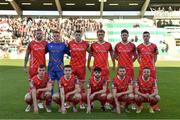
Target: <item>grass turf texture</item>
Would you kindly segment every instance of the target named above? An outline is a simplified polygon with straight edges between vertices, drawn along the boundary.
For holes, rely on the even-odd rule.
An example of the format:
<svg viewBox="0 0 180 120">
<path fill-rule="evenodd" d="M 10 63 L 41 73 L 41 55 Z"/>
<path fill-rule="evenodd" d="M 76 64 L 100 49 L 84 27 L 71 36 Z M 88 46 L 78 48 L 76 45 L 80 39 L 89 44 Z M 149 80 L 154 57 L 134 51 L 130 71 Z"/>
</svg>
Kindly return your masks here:
<svg viewBox="0 0 180 120">
<path fill-rule="evenodd" d="M 0 119 L 6 118 L 15 119 L 20 119 L 24 118 L 31 119 L 59 119 L 120 119 L 118 118 L 127 119 L 132 119 L 130 118 L 139 119 L 149 119 L 147 118 L 154 119 L 175 119 L 180 118 L 180 106 L 179 101 L 180 95 L 179 93 L 180 89 L 179 84 L 180 86 L 180 71 L 179 66 L 180 68 L 180 62 L 175 61 L 173 62 L 168 61 L 164 62 L 157 62 L 156 66 L 157 66 L 158 83 L 159 89 L 159 93 L 161 97 L 160 105 L 161 111 L 154 114 L 149 114 L 147 107 L 139 114 L 136 114 L 135 111 L 131 111 L 131 113 L 123 113 L 119 115 L 115 113 L 109 111 L 104 113 L 99 109 L 100 105 L 98 102 L 95 105 L 95 110 L 90 114 L 85 114 L 85 110 L 81 110 L 77 113 L 73 113 L 71 108 L 66 115 L 57 112 L 57 106 L 53 103 L 52 109 L 53 111 L 52 113 L 48 113 L 44 110 L 40 110 L 40 114 L 26 113 L 24 111 L 26 107 L 24 100 L 24 95 L 26 94 L 28 87 L 27 78 L 27 74 L 23 70 L 23 60 L 11 60 L 5 59 L 0 61 Z M 137 62 L 135 65 L 135 74 L 137 77 L 138 67 Z M 111 79 L 113 75 L 114 77 L 115 72 L 111 72 Z M 87 77 L 89 76 L 89 72 L 87 72 Z"/>
</svg>

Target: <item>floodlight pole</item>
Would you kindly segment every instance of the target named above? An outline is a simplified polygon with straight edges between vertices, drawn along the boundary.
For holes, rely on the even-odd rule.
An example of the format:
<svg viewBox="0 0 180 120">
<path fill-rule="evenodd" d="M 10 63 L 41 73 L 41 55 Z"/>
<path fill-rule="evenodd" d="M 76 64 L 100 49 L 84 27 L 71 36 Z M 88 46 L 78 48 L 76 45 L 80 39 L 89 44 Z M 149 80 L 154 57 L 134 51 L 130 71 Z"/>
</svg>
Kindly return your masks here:
<svg viewBox="0 0 180 120">
<path fill-rule="evenodd" d="M 18 16 L 22 16 L 22 10 L 17 3 L 13 0 L 11 1 L 9 1 L 12 6 L 14 9 L 15 11 L 16 9 L 16 11 L 18 15 Z"/>
<path fill-rule="evenodd" d="M 60 19 L 62 16 L 62 9 L 61 4 L 59 0 L 55 0 L 56 6 L 59 13 Z"/>
<path fill-rule="evenodd" d="M 104 0 L 101 0 L 100 9 L 100 18 L 102 18 L 103 14 L 104 2 Z"/>
<path fill-rule="evenodd" d="M 142 19 L 143 18 L 148 6 L 150 2 L 150 0 L 146 0 L 143 5 L 141 9 L 140 15 Z"/>
</svg>

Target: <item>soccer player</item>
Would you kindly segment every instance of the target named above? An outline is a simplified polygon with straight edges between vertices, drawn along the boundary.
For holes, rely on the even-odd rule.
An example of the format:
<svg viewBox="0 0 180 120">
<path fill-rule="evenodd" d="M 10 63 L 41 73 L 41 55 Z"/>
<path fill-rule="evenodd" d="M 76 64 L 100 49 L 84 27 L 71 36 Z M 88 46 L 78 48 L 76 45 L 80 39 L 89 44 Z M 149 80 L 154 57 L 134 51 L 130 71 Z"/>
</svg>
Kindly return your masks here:
<svg viewBox="0 0 180 120">
<path fill-rule="evenodd" d="M 118 62 L 118 67 L 120 66 L 124 66 L 126 68 L 126 72 L 127 76 L 131 77 L 133 81 L 134 77 L 134 72 L 133 63 L 136 59 L 137 58 L 136 47 L 134 43 L 128 41 L 129 33 L 126 29 L 124 29 L 121 31 L 121 35 L 122 41 L 116 44 L 115 47 L 114 53 L 114 57 Z"/>
<path fill-rule="evenodd" d="M 30 55 L 30 59 L 29 72 L 28 70 L 29 74 L 29 80 L 37 74 L 37 72 L 39 65 L 44 64 L 44 65 L 46 64 L 45 55 L 45 48 L 47 44 L 47 42 L 41 39 L 43 39 L 42 35 L 43 36 L 42 30 L 41 29 L 37 29 L 35 32 L 35 40 L 34 40 L 30 42 L 26 51 L 24 62 L 24 69 L 27 73 L 27 65 L 29 58 Z"/>
<path fill-rule="evenodd" d="M 156 72 L 155 63 L 157 60 L 158 51 L 157 46 L 149 41 L 150 37 L 150 33 L 146 31 L 144 33 L 143 31 L 143 36 L 144 42 L 139 45 L 138 45 L 137 49 L 138 55 L 138 61 L 140 65 L 139 76 L 143 75 L 142 74 L 143 68 L 145 67 L 149 67 L 151 71 L 151 72 L 150 76 L 156 79 Z"/>
<path fill-rule="evenodd" d="M 47 75 L 45 65 L 39 65 L 38 70 L 38 74 L 31 78 L 30 83 L 31 84 L 30 87 L 29 91 L 25 96 L 25 101 L 28 105 L 25 111 L 28 112 L 30 111 L 33 106 L 34 108 L 34 112 L 37 113 L 38 113 L 38 106 L 37 104 L 39 99 L 40 101 L 45 100 L 45 107 L 47 112 L 51 112 L 51 110 L 49 105 L 51 98 L 51 94 L 52 84 L 50 80 L 49 82 L 48 73 Z"/>
<path fill-rule="evenodd" d="M 100 67 L 102 71 L 101 74 L 103 78 L 104 76 L 108 83 L 110 82 L 109 70 L 108 57 L 108 53 L 109 51 L 112 60 L 113 66 L 113 71 L 115 68 L 115 60 L 113 58 L 113 52 L 112 45 L 108 42 L 104 41 L 105 31 L 101 29 L 102 30 L 98 30 L 97 33 L 98 41 L 93 43 L 92 44 L 90 47 L 90 53 L 89 53 L 87 66 L 90 71 L 92 70 L 90 69 L 94 70 L 90 67 L 91 58 L 92 56 L 94 57 L 94 61 L 93 68 L 96 67 Z M 93 74 L 93 71 L 92 72 Z"/>
<path fill-rule="evenodd" d="M 138 82 L 136 87 L 135 88 L 135 101 L 138 106 L 136 113 L 140 113 L 143 107 L 144 106 L 142 106 L 144 102 L 148 102 L 150 105 L 149 111 L 150 113 L 154 113 L 153 106 L 157 104 L 160 99 L 160 96 L 158 95 L 157 80 L 154 78 L 150 76 L 151 72 L 150 68 L 149 67 L 145 67 L 144 69 L 143 67 L 143 72 L 142 76 L 139 77 L 137 82 Z"/>
<path fill-rule="evenodd" d="M 106 78 L 101 76 L 102 71 L 100 67 L 95 67 L 93 71 L 93 73 L 91 77 L 90 78 L 89 82 L 90 82 L 88 86 L 89 87 L 87 91 L 87 97 L 82 96 L 84 97 L 82 98 L 86 101 L 87 100 L 88 107 L 87 108 L 87 113 L 90 113 L 91 112 L 92 102 L 96 100 L 100 101 L 101 103 L 102 108 L 101 106 L 101 108 L 104 112 L 105 110 L 105 106 L 104 108 L 107 98 L 107 82 Z"/>
<path fill-rule="evenodd" d="M 53 101 L 59 105 L 59 109 L 58 112 L 66 113 L 66 110 L 64 106 L 65 101 L 71 103 L 73 106 L 73 112 L 77 112 L 77 110 L 76 105 L 80 102 L 81 98 L 79 82 L 77 78 L 73 75 L 72 74 L 72 69 L 70 65 L 65 65 L 64 68 L 64 76 L 62 76 L 59 82 L 60 94 L 59 93 L 55 93 L 53 96 Z"/>
<path fill-rule="evenodd" d="M 46 52 L 50 53 L 49 54 L 48 72 L 50 78 L 53 82 L 53 87 L 54 85 L 55 80 L 59 81 L 60 79 L 64 74 L 64 55 L 66 54 L 70 55 L 70 53 L 69 49 L 66 44 L 60 41 L 60 33 L 57 31 L 53 31 L 53 41 L 47 44 L 46 48 Z M 52 90 L 52 95 L 53 93 L 53 88 Z"/>
<path fill-rule="evenodd" d="M 122 112 L 120 110 L 120 106 L 124 108 L 126 112 L 130 112 L 128 110 L 128 105 L 131 104 L 131 103 L 134 98 L 132 82 L 131 77 L 127 76 L 126 72 L 126 68 L 122 66 L 121 65 L 118 69 L 117 74 L 114 78 L 113 80 L 112 91 L 113 93 L 108 94 L 107 98 L 108 102 L 112 104 L 114 109 L 116 108 L 116 112 L 118 113 Z"/>
<path fill-rule="evenodd" d="M 88 51 L 89 46 L 88 42 L 85 41 L 81 39 L 82 35 L 80 30 L 76 30 L 75 33 L 75 39 L 69 42 L 69 45 L 68 45 L 70 49 L 71 55 L 70 65 L 72 66 L 72 70 L 73 74 L 77 77 L 80 83 L 81 93 L 83 94 L 85 91 L 85 87 L 84 83 L 85 85 L 86 69 L 86 51 Z M 84 109 L 85 108 L 82 102 L 81 101 L 80 108 Z"/>
</svg>

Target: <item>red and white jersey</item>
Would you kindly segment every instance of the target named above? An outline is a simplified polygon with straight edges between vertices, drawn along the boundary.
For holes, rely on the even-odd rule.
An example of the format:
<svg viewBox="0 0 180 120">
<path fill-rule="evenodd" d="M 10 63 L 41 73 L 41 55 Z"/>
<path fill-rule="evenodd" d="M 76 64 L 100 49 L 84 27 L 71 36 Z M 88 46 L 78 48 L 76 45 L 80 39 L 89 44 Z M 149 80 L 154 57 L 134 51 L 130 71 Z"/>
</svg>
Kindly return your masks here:
<svg viewBox="0 0 180 120">
<path fill-rule="evenodd" d="M 74 75 L 71 75 L 70 79 L 68 80 L 64 77 L 66 76 L 63 76 L 61 77 L 59 82 L 59 86 L 63 87 L 64 89 L 65 94 L 74 90 L 75 90 L 75 85 L 78 84 L 78 80 L 76 79 Z"/>
<path fill-rule="evenodd" d="M 93 64 L 94 68 L 96 65 L 96 67 L 105 68 L 109 68 L 108 59 L 108 53 L 109 51 L 113 51 L 112 46 L 109 42 L 99 43 L 100 42 L 95 42 L 94 44 L 93 42 L 90 48 L 90 53 L 93 55 L 94 59 L 94 66 Z"/>
<path fill-rule="evenodd" d="M 44 65 L 46 64 L 45 53 L 45 48 L 47 44 L 47 42 L 45 41 L 39 41 L 39 42 L 34 40 L 30 42 L 28 46 L 28 48 L 27 48 L 30 53 L 30 68 L 38 68 L 40 64 L 44 64 Z"/>
<path fill-rule="evenodd" d="M 155 67 L 155 55 L 159 54 L 158 53 L 158 49 L 156 45 L 152 43 L 148 44 L 150 45 L 144 45 L 143 43 L 139 45 L 138 44 L 137 50 L 138 54 L 140 57 L 140 68 L 143 69 L 145 67 L 149 67 L 150 69 L 154 69 Z"/>
<path fill-rule="evenodd" d="M 74 40 L 73 40 L 71 41 L 70 41 L 68 45 L 70 49 L 71 53 L 71 58 L 70 63 L 72 67 L 85 67 L 86 63 L 86 52 L 89 46 L 88 42 L 84 41 L 79 42 L 79 43 Z"/>
<path fill-rule="evenodd" d="M 100 77 L 102 78 L 98 81 L 96 81 L 93 75 L 92 75 L 89 80 L 90 84 L 89 83 L 91 90 L 91 94 L 98 91 L 103 90 L 103 86 L 107 84 L 106 82 L 107 80 L 106 81 L 104 77 Z"/>
<path fill-rule="evenodd" d="M 35 75 L 31 80 L 32 85 L 31 88 L 35 87 L 36 89 L 45 88 L 46 88 L 47 84 L 52 82 L 49 81 L 49 79 L 48 75 L 46 72 L 42 80 L 37 76 L 39 75 Z"/>
<path fill-rule="evenodd" d="M 133 56 L 137 56 L 136 52 L 136 48 L 134 44 L 134 43 L 129 42 L 126 44 L 122 44 L 124 43 L 120 42 L 116 44 L 115 47 L 115 54 L 116 54 L 118 58 L 117 57 L 118 61 L 118 66 L 123 66 L 127 68 L 128 69 L 133 69 Z"/>
<path fill-rule="evenodd" d="M 138 87 L 139 91 L 144 94 L 148 93 L 151 94 L 153 93 L 155 89 L 157 89 L 156 83 L 156 79 L 155 79 L 151 77 L 150 76 L 149 80 L 144 80 L 142 76 L 138 78 L 138 85 L 135 87 Z"/>
<path fill-rule="evenodd" d="M 129 85 L 131 85 L 131 81 L 132 81 L 130 77 L 126 76 L 122 79 L 121 79 L 116 75 L 113 79 L 113 85 L 115 89 L 117 89 L 118 94 L 120 92 L 124 92 L 128 90 Z"/>
</svg>

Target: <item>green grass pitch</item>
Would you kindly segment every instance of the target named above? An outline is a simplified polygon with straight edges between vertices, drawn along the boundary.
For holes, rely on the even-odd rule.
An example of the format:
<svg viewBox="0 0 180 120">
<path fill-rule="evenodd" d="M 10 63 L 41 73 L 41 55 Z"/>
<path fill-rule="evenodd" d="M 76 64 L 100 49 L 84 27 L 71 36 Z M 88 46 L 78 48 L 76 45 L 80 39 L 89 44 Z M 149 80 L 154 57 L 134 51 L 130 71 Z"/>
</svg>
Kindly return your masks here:
<svg viewBox="0 0 180 120">
<path fill-rule="evenodd" d="M 86 114 L 85 110 L 81 110 L 77 113 L 73 113 L 70 109 L 67 114 L 63 115 L 63 114 L 57 112 L 57 106 L 53 103 L 52 109 L 53 111 L 52 113 L 48 113 L 44 110 L 40 110 L 40 114 L 33 114 L 32 112 L 26 113 L 24 111 L 26 106 L 24 102 L 24 96 L 26 93 L 28 88 L 27 75 L 23 70 L 23 60 L 11 60 L 5 59 L 0 61 L 0 119 L 20 119 L 24 118 L 29 119 L 81 119 L 176 119 L 180 118 L 180 93 L 179 95 L 180 89 L 180 62 L 175 61 L 173 62 L 168 61 L 164 62 L 156 62 L 157 69 L 159 92 L 161 99 L 159 103 L 161 108 L 161 111 L 154 114 L 149 113 L 147 108 L 143 109 L 142 113 L 136 115 L 135 111 L 131 111 L 131 113 L 126 113 L 118 114 L 110 112 L 111 111 L 106 112 L 102 112 L 99 108 L 99 103 L 95 103 L 95 110 L 90 114 Z M 135 62 L 135 74 L 137 77 L 138 66 Z M 115 72 L 111 72 L 111 78 L 114 76 Z M 89 71 L 86 76 L 89 77 Z"/>
</svg>

